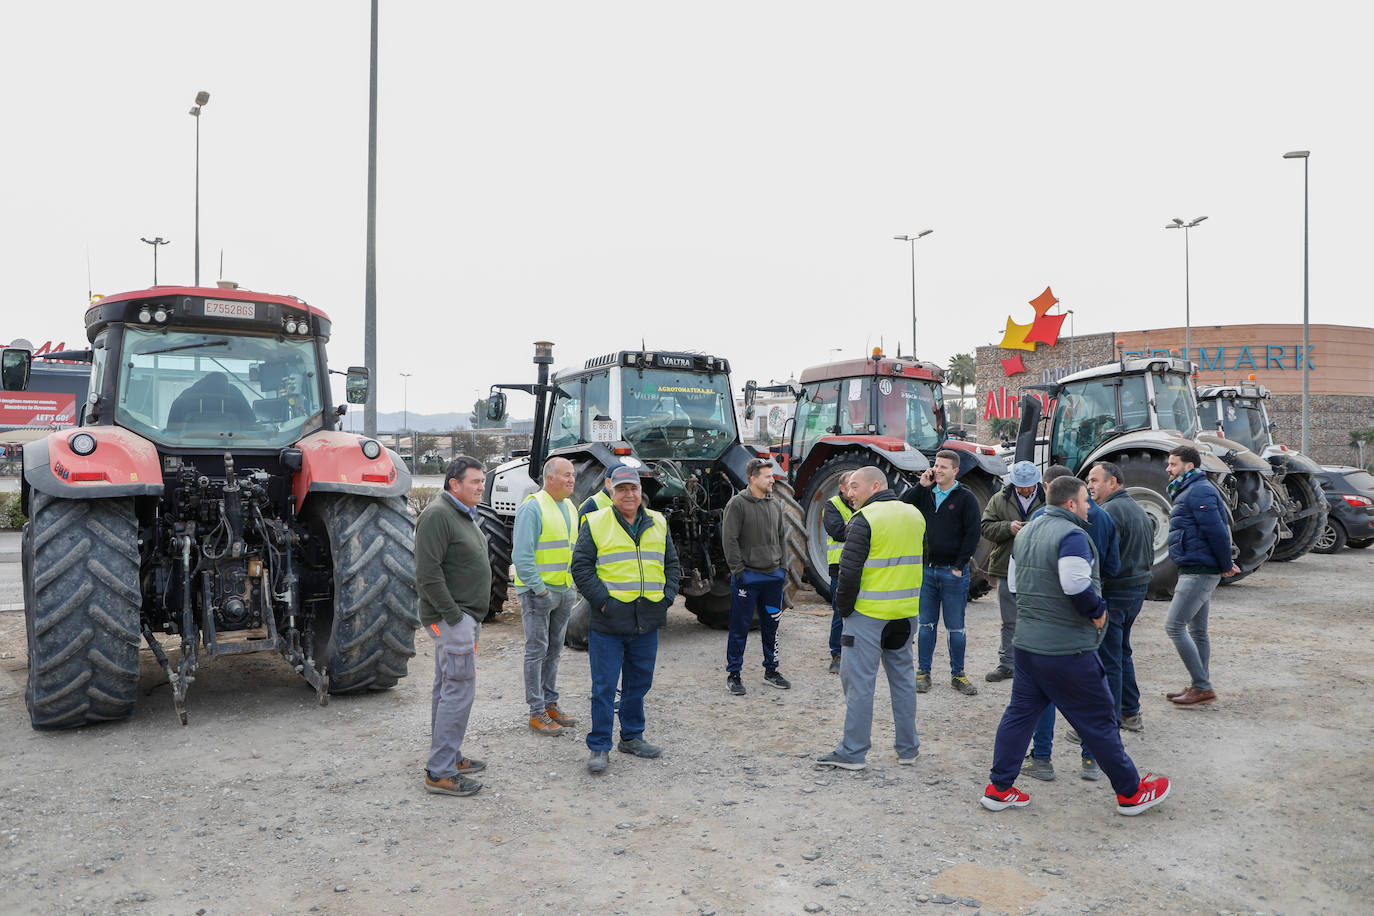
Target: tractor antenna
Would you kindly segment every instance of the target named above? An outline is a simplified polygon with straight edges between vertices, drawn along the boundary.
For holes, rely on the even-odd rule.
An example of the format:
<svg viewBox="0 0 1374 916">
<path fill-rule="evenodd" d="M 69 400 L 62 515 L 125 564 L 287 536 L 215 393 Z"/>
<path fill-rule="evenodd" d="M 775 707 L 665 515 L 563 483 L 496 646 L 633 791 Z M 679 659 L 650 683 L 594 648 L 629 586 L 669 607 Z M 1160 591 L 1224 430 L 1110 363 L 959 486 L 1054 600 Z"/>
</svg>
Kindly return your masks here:
<svg viewBox="0 0 1374 916">
<path fill-rule="evenodd" d="M 219 270 L 217 280 L 223 280 L 224 251 L 225 249 L 221 248 L 219 262 Z"/>
<path fill-rule="evenodd" d="M 86 247 L 86 262 L 88 278 L 88 304 L 93 300 L 93 288 L 89 248 L 89 244 Z"/>
</svg>

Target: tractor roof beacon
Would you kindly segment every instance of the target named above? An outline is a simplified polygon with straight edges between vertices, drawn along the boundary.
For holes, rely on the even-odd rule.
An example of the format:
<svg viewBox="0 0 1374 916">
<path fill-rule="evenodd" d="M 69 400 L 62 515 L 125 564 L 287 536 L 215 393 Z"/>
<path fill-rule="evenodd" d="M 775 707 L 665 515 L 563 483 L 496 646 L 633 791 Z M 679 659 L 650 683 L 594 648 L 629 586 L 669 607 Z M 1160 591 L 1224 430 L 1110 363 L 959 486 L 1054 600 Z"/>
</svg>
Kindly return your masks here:
<svg viewBox="0 0 1374 916">
<path fill-rule="evenodd" d="M 1178 573 L 1168 554 L 1169 517 L 1172 505 L 1167 493 L 1167 454 L 1182 444 L 1198 448 L 1205 472 L 1224 498 L 1239 575 L 1222 581 L 1235 582 L 1254 571 L 1268 559 L 1278 537 L 1278 518 L 1272 469 L 1268 463 L 1241 445 L 1203 432 L 1191 380 L 1193 365 L 1180 359 L 1153 357 L 1117 361 L 1069 375 L 1052 385 L 1025 387 L 1040 394 L 1023 394 L 1015 460 L 1034 460 L 1042 467 L 1061 463 L 1082 478 L 1096 461 L 1111 461 L 1122 468 L 1128 492 L 1140 503 L 1155 525 L 1155 557 L 1149 595 L 1164 599 L 1172 594 Z M 1040 428 L 1042 419 L 1048 424 L 1048 434 Z"/>
<path fill-rule="evenodd" d="M 390 687 L 405 675 L 416 627 L 412 519 L 405 502 L 411 478 L 397 455 L 376 441 L 338 429 L 345 406 L 333 404 L 325 351 L 332 324 L 326 314 L 296 298 L 237 289 L 165 286 L 105 297 L 89 305 L 84 317 L 90 349 L 50 355 L 90 362 L 89 392 L 78 412 L 78 424 L 25 447 L 22 498 L 27 517 L 22 548 L 29 662 L 26 700 L 34 728 L 62 728 L 130 716 L 137 696 L 139 642 L 144 640 L 168 675 L 175 710 L 186 724 L 186 694 L 201 660 L 225 654 L 275 650 L 315 689 L 322 706 L 330 695 Z M 25 389 L 33 355 L 9 348 L 0 367 L 5 389 Z M 355 367 L 344 373 L 347 403 L 366 402 L 369 372 Z M 157 635 L 179 635 L 179 657 L 171 661 Z"/>
<path fill-rule="evenodd" d="M 934 363 L 887 357 L 877 350 L 868 358 L 844 360 L 806 368 L 800 377 L 800 387 L 745 385 L 745 416 L 751 416 L 756 392 L 790 391 L 796 398 L 796 411 L 777 455 L 788 471 L 789 480 L 800 499 L 805 517 L 808 575 L 819 593 L 828 598 L 830 592 L 823 515 L 826 503 L 838 493 L 840 477 L 863 465 L 874 465 L 886 471 L 891 486 L 900 493 L 916 483 L 941 448 L 955 451 L 961 460 L 957 480 L 974 494 L 982 508 L 1001 485 L 1008 468 L 993 448 L 950 437 L 963 434 L 949 428 L 943 398 L 944 370 Z M 982 540 L 973 560 L 975 573 L 969 597 L 976 598 L 988 590 L 983 564 L 991 545 Z"/>
<path fill-rule="evenodd" d="M 1279 525 L 1280 537 L 1269 559 L 1282 562 L 1295 559 L 1312 550 L 1326 525 L 1328 506 L 1320 481 L 1321 468 L 1315 461 L 1274 441 L 1272 434 L 1277 425 L 1270 420 L 1265 402 L 1273 397 L 1268 389 L 1252 379 L 1239 384 L 1199 386 L 1197 394 L 1203 428 L 1215 430 L 1217 436 L 1242 445 L 1266 459 L 1274 470 L 1275 494 L 1281 510 Z"/>
<path fill-rule="evenodd" d="M 562 456 L 572 461 L 577 475 L 573 499 L 576 507 L 604 486 L 605 469 L 618 462 L 639 469 L 645 504 L 665 515 L 681 565 L 681 591 L 686 607 L 707 627 L 727 628 L 731 594 L 719 527 L 726 502 L 747 485 L 746 464 L 759 453 L 739 442 L 728 360 L 706 354 L 671 351 L 623 350 L 599 356 L 549 374 L 553 359 L 551 342 L 535 343 L 536 383 L 493 385 L 488 415 L 494 422 L 506 414 L 505 389 L 522 391 L 535 396 L 535 418 L 531 454 L 503 464 L 488 475 L 484 502 L 479 508 L 492 559 L 493 587 L 491 613 L 498 613 L 506 598 L 510 564 L 510 530 L 518 506 L 542 485 L 541 470 L 547 457 Z M 789 528 L 788 581 L 783 600 L 791 602 L 803 584 L 803 542 L 800 510 L 787 484 L 779 480 L 772 493 L 782 501 Z M 585 647 L 587 603 L 580 600 L 573 611 L 567 638 L 569 646 Z"/>
</svg>

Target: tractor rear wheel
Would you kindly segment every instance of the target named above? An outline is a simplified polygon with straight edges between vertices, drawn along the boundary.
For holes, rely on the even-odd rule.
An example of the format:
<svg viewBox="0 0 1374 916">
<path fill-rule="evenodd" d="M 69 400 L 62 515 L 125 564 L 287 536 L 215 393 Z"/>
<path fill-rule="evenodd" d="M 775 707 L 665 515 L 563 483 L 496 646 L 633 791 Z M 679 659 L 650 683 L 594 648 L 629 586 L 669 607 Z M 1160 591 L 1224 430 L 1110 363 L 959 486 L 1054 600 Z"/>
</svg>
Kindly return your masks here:
<svg viewBox="0 0 1374 916">
<path fill-rule="evenodd" d="M 1221 580 L 1227 584 L 1234 584 L 1255 571 L 1268 560 L 1278 540 L 1277 519 L 1273 493 L 1260 473 L 1253 471 L 1235 471 L 1233 475 L 1236 487 L 1237 505 L 1231 517 L 1231 537 L 1236 553 L 1234 562 L 1241 568 L 1238 574 Z"/>
<path fill-rule="evenodd" d="M 823 523 L 823 516 L 830 499 L 838 493 L 840 477 L 868 464 L 877 464 L 888 474 L 889 482 L 893 482 L 893 472 L 889 466 L 875 461 L 871 453 L 843 452 L 825 461 L 811 476 L 803 492 L 799 507 L 803 515 L 802 532 L 806 574 L 823 600 L 831 600 L 827 555 L 827 537 Z"/>
<path fill-rule="evenodd" d="M 134 711 L 139 673 L 140 609 L 138 526 L 132 499 L 69 500 L 32 491 L 29 521 L 24 530 L 22 552 L 28 650 L 28 679 L 25 696 L 32 727 L 41 730 L 75 727 L 98 721 L 128 718 Z"/>
<path fill-rule="evenodd" d="M 1270 558 L 1277 562 L 1286 562 L 1302 556 L 1311 550 L 1326 524 L 1327 512 L 1316 511 L 1289 523 L 1291 537 L 1278 541 Z M 1290 471 L 1284 478 L 1283 484 L 1291 507 L 1295 513 L 1306 512 L 1319 507 L 1325 501 L 1320 487 L 1310 474 Z"/>
<path fill-rule="evenodd" d="M 491 574 L 491 585 L 488 612 L 484 620 L 489 621 L 501 612 L 508 596 L 511 575 L 512 553 L 512 530 L 488 503 L 480 503 L 477 508 L 479 526 L 486 537 Z"/>
<path fill-rule="evenodd" d="M 407 674 L 408 660 L 415 655 L 414 635 L 418 625 L 414 564 L 414 522 L 404 497 L 385 498 L 351 495 L 321 494 L 313 497 L 312 524 L 327 535 L 331 556 L 334 598 L 327 633 L 317 617 L 315 635 L 315 659 L 325 661 L 331 694 L 347 694 L 392 687 Z"/>
</svg>

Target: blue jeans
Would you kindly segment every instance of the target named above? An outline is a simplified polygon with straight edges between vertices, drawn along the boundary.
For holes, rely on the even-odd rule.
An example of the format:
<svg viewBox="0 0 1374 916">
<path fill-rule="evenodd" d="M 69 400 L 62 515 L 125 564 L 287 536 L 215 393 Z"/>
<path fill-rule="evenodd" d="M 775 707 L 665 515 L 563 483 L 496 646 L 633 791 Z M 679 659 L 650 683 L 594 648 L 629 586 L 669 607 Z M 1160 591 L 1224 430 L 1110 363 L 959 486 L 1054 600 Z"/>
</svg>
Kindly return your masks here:
<svg viewBox="0 0 1374 916">
<path fill-rule="evenodd" d="M 966 641 L 965 612 L 969 591 L 969 568 L 966 564 L 961 571 L 962 575 L 956 576 L 952 567 L 925 566 L 919 601 L 918 654 L 917 670 L 928 673 L 931 669 L 936 638 L 936 628 L 942 612 L 946 629 L 952 676 L 963 675 Z"/>
<path fill-rule="evenodd" d="M 1171 638 L 1189 674 L 1192 686 L 1201 691 L 1212 689 L 1209 676 L 1210 642 L 1208 631 L 1210 599 L 1221 579 L 1221 575 L 1180 574 L 1165 622 L 1165 633 Z"/>
<path fill-rule="evenodd" d="M 1118 794 L 1130 796 L 1139 789 L 1140 775 L 1123 747 L 1103 667 L 1097 653 L 1089 651 L 1066 656 L 1046 656 L 1015 649 L 1011 698 L 999 724 L 994 746 L 994 760 L 989 779 L 994 786 L 1003 789 L 1013 784 L 1020 771 L 1030 735 L 1049 703 L 1057 704 L 1070 724 L 1082 738 L 1085 752 L 1097 761 Z"/>
<path fill-rule="evenodd" d="M 588 654 L 591 677 L 591 704 L 592 726 L 586 738 L 588 749 L 595 751 L 611 750 L 617 684 L 621 692 L 619 711 L 621 740 L 627 741 L 642 737 L 645 727 L 644 698 L 651 688 L 658 644 L 658 633 L 656 629 L 646 633 L 632 636 L 608 634 L 593 630 L 588 633 Z"/>
<path fill-rule="evenodd" d="M 1126 716 L 1138 715 L 1140 711 L 1140 696 L 1135 674 L 1130 639 L 1132 628 L 1142 608 L 1149 586 L 1141 585 L 1136 587 L 1105 592 L 1104 597 L 1107 602 L 1109 623 L 1102 645 L 1098 649 L 1116 705 L 1118 720 Z"/>
<path fill-rule="evenodd" d="M 729 633 L 727 641 L 727 673 L 740 674 L 751 624 L 756 614 L 759 622 L 764 667 L 766 671 L 776 670 L 778 666 L 776 637 L 782 612 L 781 607 L 783 588 L 786 578 L 785 571 L 779 570 L 774 573 L 762 573 L 746 569 L 740 575 L 731 577 L 731 603 Z"/>
<path fill-rule="evenodd" d="M 837 578 L 832 575 L 830 581 L 832 616 L 829 637 L 829 647 L 832 658 L 838 658 L 841 654 L 841 639 L 843 628 L 843 618 L 838 611 L 835 605 L 835 598 L 837 586 Z"/>
</svg>

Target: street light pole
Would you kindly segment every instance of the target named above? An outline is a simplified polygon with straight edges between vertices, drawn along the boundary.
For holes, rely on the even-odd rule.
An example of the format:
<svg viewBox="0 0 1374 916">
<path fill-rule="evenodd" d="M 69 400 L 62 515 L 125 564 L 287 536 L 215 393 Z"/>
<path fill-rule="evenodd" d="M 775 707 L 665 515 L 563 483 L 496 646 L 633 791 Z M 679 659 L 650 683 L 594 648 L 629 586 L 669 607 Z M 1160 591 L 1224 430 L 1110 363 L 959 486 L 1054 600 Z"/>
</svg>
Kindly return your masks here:
<svg viewBox="0 0 1374 916">
<path fill-rule="evenodd" d="M 1071 326 L 1070 347 L 1070 365 L 1069 369 L 1070 373 L 1076 372 L 1075 351 L 1075 342 L 1076 334 L 1074 330 L 1074 310 L 1069 309 L 1064 312 L 1069 316 Z"/>
<path fill-rule="evenodd" d="M 1301 453 L 1310 455 L 1309 374 L 1309 219 L 1308 206 L 1308 161 L 1311 151 L 1303 150 L 1288 152 L 1282 155 L 1286 159 L 1302 159 L 1304 164 L 1304 291 L 1303 318 L 1302 383 L 1301 417 Z"/>
<path fill-rule="evenodd" d="M 368 147 L 368 163 L 366 199 L 366 218 L 364 352 L 364 363 L 373 378 L 378 378 L 376 345 L 377 327 L 376 302 L 376 189 L 377 167 L 378 67 L 378 0 L 371 0 Z M 379 392 L 373 390 L 364 406 L 364 434 L 370 436 L 376 435 L 376 403 Z"/>
<path fill-rule="evenodd" d="M 907 235 L 893 236 L 894 240 L 909 242 L 911 267 L 912 311 L 912 329 L 911 348 L 913 361 L 916 356 L 916 327 L 917 323 L 916 300 L 916 282 L 914 244 L 918 240 L 932 233 L 933 229 L 927 229 L 913 236 Z"/>
<path fill-rule="evenodd" d="M 1191 326 L 1190 311 L 1190 267 L 1189 230 L 1209 218 L 1203 215 L 1186 222 L 1177 218 L 1173 218 L 1170 224 L 1166 224 L 1165 229 L 1183 229 L 1185 236 L 1185 339 L 1184 356 L 1185 360 L 1191 360 L 1190 331 Z"/>
<path fill-rule="evenodd" d="M 408 425 L 408 379 L 414 373 L 402 372 L 400 374 L 403 379 L 403 433 L 409 436 Z M 414 459 L 413 437 L 412 440 L 412 462 Z"/>
<path fill-rule="evenodd" d="M 195 97 L 195 102 L 188 113 L 195 119 L 195 200 L 194 285 L 199 287 L 200 247 L 199 222 L 199 206 L 200 116 L 202 107 L 208 104 L 210 96 L 208 92 L 201 90 Z"/>
<path fill-rule="evenodd" d="M 156 237 L 153 239 L 141 238 L 142 241 L 153 246 L 153 258 L 154 262 L 153 285 L 155 288 L 158 284 L 158 268 L 157 264 L 158 258 L 157 252 L 159 247 L 170 243 L 170 240 L 166 240 L 160 237 Z"/>
</svg>

